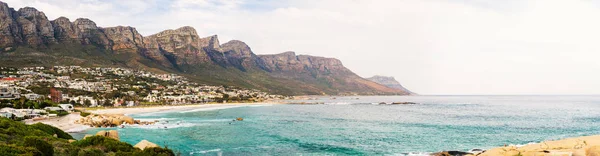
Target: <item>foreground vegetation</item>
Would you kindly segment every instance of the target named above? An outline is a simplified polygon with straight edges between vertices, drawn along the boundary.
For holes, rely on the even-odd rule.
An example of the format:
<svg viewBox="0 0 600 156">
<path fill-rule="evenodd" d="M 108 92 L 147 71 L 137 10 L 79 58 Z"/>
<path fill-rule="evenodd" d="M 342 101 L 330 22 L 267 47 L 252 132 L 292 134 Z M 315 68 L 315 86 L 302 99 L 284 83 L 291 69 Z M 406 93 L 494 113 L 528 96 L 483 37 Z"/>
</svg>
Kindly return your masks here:
<svg viewBox="0 0 600 156">
<path fill-rule="evenodd" d="M 0 155 L 5 156 L 15 156 L 19 155 L 34 156 L 102 156 L 106 155 L 123 156 L 174 156 L 173 151 L 167 148 L 147 148 L 143 150 L 138 149 L 127 143 L 101 136 L 96 136 L 88 137 L 82 140 L 76 141 L 67 133 L 55 127 L 39 123 L 32 125 L 26 125 L 23 123 L 4 118 L 0 118 Z"/>
</svg>

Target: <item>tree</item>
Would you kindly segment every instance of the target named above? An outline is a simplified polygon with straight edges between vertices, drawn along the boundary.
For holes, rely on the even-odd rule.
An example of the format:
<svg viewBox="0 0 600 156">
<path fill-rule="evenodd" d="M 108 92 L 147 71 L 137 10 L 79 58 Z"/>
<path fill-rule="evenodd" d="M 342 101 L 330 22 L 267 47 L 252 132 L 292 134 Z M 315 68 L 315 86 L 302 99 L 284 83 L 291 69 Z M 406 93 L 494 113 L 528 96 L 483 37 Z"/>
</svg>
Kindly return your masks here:
<svg viewBox="0 0 600 156">
<path fill-rule="evenodd" d="M 229 98 L 229 94 L 224 93 L 223 95 L 223 99 L 226 100 L 230 99 Z"/>
<path fill-rule="evenodd" d="M 113 105 L 110 99 L 105 99 L 107 100 L 104 100 L 103 106 L 108 107 L 113 106 Z"/>
<path fill-rule="evenodd" d="M 85 99 L 83 103 L 85 105 L 83 106 L 90 107 L 91 105 L 91 101 L 89 99 Z"/>
</svg>

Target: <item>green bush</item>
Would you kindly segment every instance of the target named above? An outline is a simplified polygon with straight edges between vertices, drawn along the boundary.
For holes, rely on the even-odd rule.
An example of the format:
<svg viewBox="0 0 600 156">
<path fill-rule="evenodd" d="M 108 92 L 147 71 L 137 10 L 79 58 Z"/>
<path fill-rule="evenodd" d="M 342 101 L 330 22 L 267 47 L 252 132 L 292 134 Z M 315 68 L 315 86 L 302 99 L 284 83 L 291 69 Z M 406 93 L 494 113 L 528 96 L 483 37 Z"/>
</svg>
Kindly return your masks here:
<svg viewBox="0 0 600 156">
<path fill-rule="evenodd" d="M 175 156 L 174 152 L 171 150 L 167 148 L 153 147 L 151 148 L 146 148 L 141 152 L 143 156 Z"/>
<path fill-rule="evenodd" d="M 105 155 L 103 151 L 98 149 L 85 149 L 87 150 L 83 150 L 79 151 L 78 155 L 81 156 L 103 156 Z"/>
<path fill-rule="evenodd" d="M 79 114 L 83 117 L 86 117 L 92 114 L 88 112 L 82 112 Z"/>
<path fill-rule="evenodd" d="M 35 123 L 37 124 L 30 125 L 30 127 L 40 130 L 50 135 L 58 134 L 57 135 L 58 138 L 67 139 L 74 139 L 72 136 L 65 132 L 53 126 L 48 125 L 40 123 Z"/>
<path fill-rule="evenodd" d="M 173 152 L 169 149 L 165 148 L 148 148 L 145 150 L 140 150 L 129 144 L 114 139 L 101 136 L 94 136 L 81 140 L 70 143 L 65 139 L 72 139 L 72 136 L 55 127 L 39 123 L 31 125 L 26 125 L 23 123 L 4 118 L 0 118 L 0 156 L 49 156 L 53 155 L 66 156 L 92 156 L 115 155 L 153 156 L 174 156 Z M 52 137 L 55 133 L 58 137 Z"/>
<path fill-rule="evenodd" d="M 41 156 L 43 155 L 40 151 L 35 148 L 30 147 L 26 147 L 13 145 L 0 144 L 0 155 L 5 156 L 19 156 L 24 155 Z"/>
<path fill-rule="evenodd" d="M 114 155 L 117 156 L 175 156 L 175 155 L 172 150 L 166 148 L 154 147 L 152 148 L 147 148 L 142 151 L 141 150 L 137 150 L 132 152 L 118 152 Z"/>
<path fill-rule="evenodd" d="M 72 144 L 79 147 L 84 147 L 93 146 L 100 147 L 105 150 L 103 151 L 106 152 L 116 152 L 120 151 L 127 152 L 131 152 L 135 150 L 135 148 L 131 145 L 124 142 L 120 142 L 120 141 L 102 136 L 91 136 L 93 137 L 88 137 L 85 139 L 74 142 Z"/>
<path fill-rule="evenodd" d="M 53 146 L 44 140 L 39 138 L 40 137 L 27 136 L 24 140 L 24 145 L 27 147 L 33 147 L 40 151 L 43 155 L 44 156 L 52 156 L 54 155 L 54 151 Z"/>
<path fill-rule="evenodd" d="M 61 111 L 56 114 L 59 116 L 65 116 L 71 114 L 68 112 Z"/>
</svg>

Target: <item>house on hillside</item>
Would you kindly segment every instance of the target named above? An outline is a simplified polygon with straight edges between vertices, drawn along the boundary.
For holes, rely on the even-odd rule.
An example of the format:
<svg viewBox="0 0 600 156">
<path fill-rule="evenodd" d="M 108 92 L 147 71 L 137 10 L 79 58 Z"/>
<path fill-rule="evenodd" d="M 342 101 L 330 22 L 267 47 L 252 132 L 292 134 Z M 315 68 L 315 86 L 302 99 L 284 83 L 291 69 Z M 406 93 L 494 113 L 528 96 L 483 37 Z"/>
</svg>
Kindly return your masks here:
<svg viewBox="0 0 600 156">
<path fill-rule="evenodd" d="M 33 93 L 28 93 L 30 94 L 24 94 L 23 96 L 27 98 L 29 100 L 36 100 L 42 97 L 41 95 Z"/>
<path fill-rule="evenodd" d="M 9 112 L 0 112 L 0 117 L 2 117 L 12 119 L 13 118 L 13 114 Z"/>
<path fill-rule="evenodd" d="M 45 107 L 44 109 L 48 111 L 56 111 L 54 112 L 66 111 L 60 107 Z"/>
<path fill-rule="evenodd" d="M 59 107 L 68 112 L 72 112 L 74 110 L 74 106 L 71 104 L 59 104 Z"/>
</svg>

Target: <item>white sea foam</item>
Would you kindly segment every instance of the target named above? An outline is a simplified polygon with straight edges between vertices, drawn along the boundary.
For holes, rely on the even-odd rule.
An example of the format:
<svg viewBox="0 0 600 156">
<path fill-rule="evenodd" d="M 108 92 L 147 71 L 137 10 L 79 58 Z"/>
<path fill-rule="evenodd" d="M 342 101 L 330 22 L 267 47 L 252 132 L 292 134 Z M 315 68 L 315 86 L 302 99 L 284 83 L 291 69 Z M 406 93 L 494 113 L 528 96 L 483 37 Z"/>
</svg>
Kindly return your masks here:
<svg viewBox="0 0 600 156">
<path fill-rule="evenodd" d="M 209 125 L 206 123 L 198 123 L 180 122 L 171 122 L 167 123 L 163 122 L 159 122 L 151 125 L 128 125 L 124 127 L 126 128 L 130 128 L 149 129 L 170 129 L 174 128 L 191 127 L 206 125 Z"/>
<path fill-rule="evenodd" d="M 217 154 L 222 154 L 221 149 L 212 149 L 210 150 L 206 150 L 198 151 L 190 152 L 190 155 L 194 155 L 195 153 L 202 154 L 217 152 L 219 153 Z"/>
<path fill-rule="evenodd" d="M 64 132 L 71 133 L 76 133 L 85 131 L 89 129 L 90 129 L 90 127 L 85 125 L 80 125 L 82 126 L 78 126 L 67 130 Z"/>
<path fill-rule="evenodd" d="M 135 118 L 138 119 L 141 121 L 170 121 L 177 120 L 177 118 Z"/>
<path fill-rule="evenodd" d="M 350 105 L 354 103 L 344 102 L 336 102 L 334 103 L 323 103 L 326 105 Z"/>
<path fill-rule="evenodd" d="M 224 106 L 220 107 L 216 107 L 204 108 L 200 108 L 186 111 L 182 111 L 178 113 L 188 113 L 193 112 L 208 111 L 217 110 L 224 109 L 235 108 L 240 107 L 244 107 L 242 106 Z"/>
</svg>

